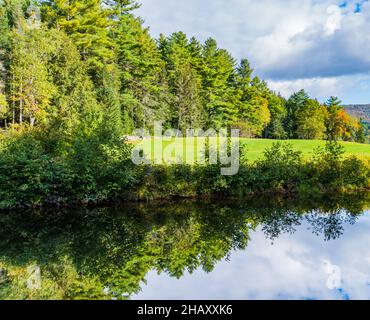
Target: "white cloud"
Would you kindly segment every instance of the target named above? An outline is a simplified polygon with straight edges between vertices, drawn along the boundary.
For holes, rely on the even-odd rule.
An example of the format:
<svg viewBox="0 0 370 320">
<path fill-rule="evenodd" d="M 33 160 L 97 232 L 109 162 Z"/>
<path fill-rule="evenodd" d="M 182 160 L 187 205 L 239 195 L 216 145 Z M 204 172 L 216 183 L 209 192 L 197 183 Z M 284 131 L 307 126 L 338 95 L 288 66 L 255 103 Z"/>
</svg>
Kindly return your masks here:
<svg viewBox="0 0 370 320">
<path fill-rule="evenodd" d="M 341 9 L 337 6 L 336 5 L 332 5 L 328 7 L 326 12 L 328 16 L 325 26 L 325 35 L 329 36 L 335 33 L 335 31 L 339 30 L 341 27 L 342 17 L 342 13 Z"/>
<path fill-rule="evenodd" d="M 273 81 L 275 80 L 268 81 L 270 88 L 288 98 L 292 92 L 296 92 L 303 88 L 311 96 L 321 98 L 327 96 L 329 92 L 333 95 L 337 96 L 341 96 L 343 93 L 343 86 L 341 82 L 338 78 L 311 78 L 307 79 L 287 80 L 281 80 Z"/>
<path fill-rule="evenodd" d="M 327 77 L 321 78 L 317 77 L 315 78 L 311 78 L 292 80 L 268 80 L 269 87 L 273 90 L 279 93 L 285 97 L 289 97 L 292 92 L 296 92 L 303 88 L 311 96 L 316 97 L 322 101 L 326 99 L 330 95 L 338 96 L 342 96 L 349 86 L 353 85 L 353 77 Z"/>
<path fill-rule="evenodd" d="M 272 245 L 260 229 L 250 235 L 252 239 L 245 251 L 239 251 L 232 254 L 229 262 L 225 261 L 218 263 L 214 271 L 208 274 L 198 269 L 193 275 L 187 274 L 179 280 L 172 278 L 165 274 L 158 275 L 154 270 L 147 275 L 147 285 L 143 285 L 143 290 L 133 299 L 302 299 L 306 298 L 323 299 L 342 299 L 347 293 L 351 299 L 370 299 L 369 275 L 370 251 L 368 244 L 370 240 L 370 216 L 362 216 L 355 225 L 347 225 L 344 234 L 338 239 L 324 242 L 322 236 L 318 237 L 311 233 L 309 224 L 305 223 L 298 227 L 295 234 L 282 234 Z M 340 269 L 340 283 L 343 291 L 333 290 L 328 286 L 331 270 Z"/>
<path fill-rule="evenodd" d="M 246 57 L 250 60 L 258 75 L 277 82 L 298 80 L 309 83 L 322 93 L 327 87 L 334 88 L 336 83 L 343 83 L 341 78 L 370 72 L 370 25 L 370 2 L 357 0 L 348 0 L 346 6 L 339 7 L 343 0 L 258 0 L 230 0 L 226 3 L 222 0 L 141 0 L 143 6 L 137 13 L 146 20 L 146 25 L 150 26 L 153 35 L 157 36 L 161 33 L 168 34 L 181 30 L 189 35 L 194 35 L 203 41 L 208 37 L 215 37 L 221 46 L 231 51 L 238 59 Z M 356 10 L 358 3 L 362 3 L 361 10 Z M 352 78 L 353 82 L 359 78 Z M 320 90 L 319 84 L 323 85 Z M 334 93 L 330 92 L 326 96 Z"/>
<path fill-rule="evenodd" d="M 338 77 L 324 77 L 304 78 L 293 80 L 267 80 L 269 87 L 276 92 L 287 98 L 294 92 L 304 89 L 310 96 L 315 97 L 321 102 L 326 101 L 329 96 L 338 96 L 340 97 L 347 96 L 345 103 L 357 103 L 362 96 L 366 96 L 366 93 L 370 92 L 370 75 L 350 75 Z"/>
</svg>

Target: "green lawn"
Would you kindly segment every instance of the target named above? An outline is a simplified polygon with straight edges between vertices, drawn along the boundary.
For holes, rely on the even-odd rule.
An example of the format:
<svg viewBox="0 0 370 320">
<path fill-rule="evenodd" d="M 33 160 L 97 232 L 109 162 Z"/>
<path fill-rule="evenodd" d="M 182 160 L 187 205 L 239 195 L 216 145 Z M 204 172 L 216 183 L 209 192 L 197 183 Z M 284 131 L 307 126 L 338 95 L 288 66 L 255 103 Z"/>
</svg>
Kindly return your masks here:
<svg viewBox="0 0 370 320">
<path fill-rule="evenodd" d="M 242 139 L 243 142 L 247 144 L 248 156 L 251 160 L 255 160 L 262 156 L 265 149 L 272 146 L 275 141 L 274 140 L 254 139 Z M 312 140 L 290 140 L 285 142 L 291 144 L 294 149 L 303 153 L 307 157 L 311 157 L 317 148 L 325 146 L 326 141 Z M 370 144 L 363 144 L 348 142 L 341 142 L 345 149 L 347 155 L 354 155 L 363 158 L 370 158 Z"/>
<path fill-rule="evenodd" d="M 186 138 L 188 139 L 174 139 L 171 141 L 164 141 L 163 144 L 163 157 L 167 162 L 174 161 L 179 158 L 179 154 L 181 154 L 181 148 L 183 148 L 183 157 L 187 163 L 193 163 L 198 150 L 205 150 L 200 147 L 202 144 L 202 140 L 197 143 L 196 139 Z M 241 143 L 246 145 L 248 157 L 252 162 L 262 157 L 265 149 L 270 147 L 278 141 L 275 140 L 259 139 L 240 139 Z M 325 141 L 311 140 L 289 140 L 283 142 L 291 144 L 294 149 L 303 152 L 304 156 L 308 158 L 311 157 L 316 149 L 325 145 Z M 370 159 L 370 145 L 346 142 L 340 143 L 344 146 L 347 156 L 354 155 L 363 158 Z M 154 159 L 158 159 L 158 156 L 155 156 L 154 148 L 161 146 L 157 139 L 153 139 L 151 140 L 145 140 L 139 143 L 140 147 L 144 149 L 144 154 L 153 161 Z M 218 145 L 217 140 L 213 137 L 210 141 L 210 145 L 214 147 Z M 158 151 L 157 155 L 161 154 Z M 176 156 L 174 149 L 177 153 Z"/>
</svg>

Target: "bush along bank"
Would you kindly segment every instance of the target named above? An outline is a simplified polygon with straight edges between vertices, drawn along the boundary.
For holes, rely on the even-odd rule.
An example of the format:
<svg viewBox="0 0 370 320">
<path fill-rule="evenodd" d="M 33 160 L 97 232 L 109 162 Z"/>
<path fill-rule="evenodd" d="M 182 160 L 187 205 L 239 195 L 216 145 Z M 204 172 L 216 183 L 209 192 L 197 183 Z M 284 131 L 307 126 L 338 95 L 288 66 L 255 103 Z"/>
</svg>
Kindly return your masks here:
<svg viewBox="0 0 370 320">
<path fill-rule="evenodd" d="M 131 147 L 118 141 L 103 143 L 97 138 L 93 138 L 77 141 L 70 145 L 68 152 L 61 153 L 54 151 L 49 142 L 37 136 L 37 132 L 0 140 L 0 208 L 5 209 L 21 207 L 34 207 L 46 205 L 96 204 L 118 200 L 145 201 L 157 199 L 222 197 L 235 197 L 253 194 L 273 193 L 278 194 L 347 193 L 370 190 L 370 162 L 353 157 L 344 157 L 343 148 L 336 142 L 327 143 L 326 147 L 316 151 L 314 157 L 309 160 L 304 159 L 301 153 L 293 150 L 289 144 L 278 142 L 265 151 L 263 158 L 253 163 L 246 161 L 247 156 L 241 147 L 241 164 L 238 174 L 231 176 L 221 176 L 221 164 L 213 165 L 145 165 L 135 166 L 130 159 Z"/>
<path fill-rule="evenodd" d="M 174 166 L 159 166 L 155 167 L 147 166 L 144 170 L 145 174 L 141 176 L 142 182 L 135 192 L 136 197 L 143 200 L 187 197 L 191 198 L 217 196 L 224 197 L 231 196 L 235 197 L 253 194 L 261 194 L 265 193 L 280 194 L 345 193 L 350 193 L 370 190 L 370 166 L 369 161 L 361 160 L 355 157 L 344 158 L 342 148 L 338 143 L 327 143 L 325 148 L 319 149 L 311 160 L 306 161 L 300 152 L 294 151 L 289 144 L 277 143 L 272 147 L 266 150 L 262 159 L 253 163 L 242 161 L 238 174 L 233 176 L 220 176 L 221 165 L 193 166 L 178 165 Z"/>
</svg>

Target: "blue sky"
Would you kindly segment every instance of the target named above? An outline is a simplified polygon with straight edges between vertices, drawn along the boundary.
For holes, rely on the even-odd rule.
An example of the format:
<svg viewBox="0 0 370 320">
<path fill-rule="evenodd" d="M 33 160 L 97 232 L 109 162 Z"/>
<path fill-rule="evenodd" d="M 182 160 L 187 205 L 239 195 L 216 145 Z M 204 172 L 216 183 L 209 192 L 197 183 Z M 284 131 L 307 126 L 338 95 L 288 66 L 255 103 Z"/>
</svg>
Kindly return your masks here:
<svg viewBox="0 0 370 320">
<path fill-rule="evenodd" d="M 237 59 L 248 58 L 255 70 L 256 74 L 267 80 L 270 87 L 286 96 L 304 87 L 312 95 L 324 102 L 329 95 L 338 95 L 344 103 L 370 103 L 370 2 L 366 0 L 337 1 L 333 0 L 256 0 L 214 0 L 138 0 L 143 5 L 137 12 L 145 21 L 145 25 L 150 27 L 151 34 L 156 37 L 162 32 L 167 35 L 180 30 L 203 41 L 209 37 L 214 37 L 221 47 L 228 49 Z"/>
</svg>

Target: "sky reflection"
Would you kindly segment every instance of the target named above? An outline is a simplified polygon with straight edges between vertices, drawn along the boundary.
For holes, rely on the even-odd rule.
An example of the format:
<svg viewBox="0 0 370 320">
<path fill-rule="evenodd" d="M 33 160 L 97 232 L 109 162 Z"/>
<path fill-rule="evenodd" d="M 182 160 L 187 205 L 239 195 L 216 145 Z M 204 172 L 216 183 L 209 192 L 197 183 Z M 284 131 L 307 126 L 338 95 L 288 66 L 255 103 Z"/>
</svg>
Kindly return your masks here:
<svg viewBox="0 0 370 320">
<path fill-rule="evenodd" d="M 259 228 L 251 234 L 251 240 L 246 250 L 233 252 L 228 260 L 224 260 L 216 265 L 214 271 L 208 274 L 202 270 L 198 270 L 191 275 L 187 273 L 180 279 L 172 278 L 165 274 L 158 275 L 156 271 L 149 272 L 146 277 L 147 283 L 142 285 L 142 291 L 132 299 L 285 299 L 370 299 L 370 215 L 367 211 L 354 225 L 345 222 L 343 235 L 335 240 L 325 241 L 323 235 L 318 236 L 312 233 L 312 227 L 304 220 L 301 225 L 295 227 L 296 231 L 292 234 L 282 234 L 279 238 L 272 240 L 266 238 L 264 231 Z"/>
</svg>

